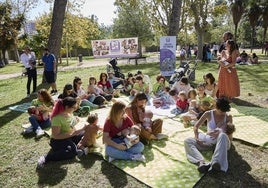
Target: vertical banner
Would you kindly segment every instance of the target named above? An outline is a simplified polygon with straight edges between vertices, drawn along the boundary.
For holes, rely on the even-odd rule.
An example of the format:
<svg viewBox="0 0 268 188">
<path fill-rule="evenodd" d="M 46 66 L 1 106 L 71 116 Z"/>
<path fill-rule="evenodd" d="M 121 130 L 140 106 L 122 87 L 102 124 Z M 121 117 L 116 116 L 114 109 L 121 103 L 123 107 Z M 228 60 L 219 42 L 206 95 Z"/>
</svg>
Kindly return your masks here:
<svg viewBox="0 0 268 188">
<path fill-rule="evenodd" d="M 174 73 L 176 65 L 176 36 L 164 36 L 160 38 L 160 73 L 164 76 L 170 76 Z"/>
</svg>

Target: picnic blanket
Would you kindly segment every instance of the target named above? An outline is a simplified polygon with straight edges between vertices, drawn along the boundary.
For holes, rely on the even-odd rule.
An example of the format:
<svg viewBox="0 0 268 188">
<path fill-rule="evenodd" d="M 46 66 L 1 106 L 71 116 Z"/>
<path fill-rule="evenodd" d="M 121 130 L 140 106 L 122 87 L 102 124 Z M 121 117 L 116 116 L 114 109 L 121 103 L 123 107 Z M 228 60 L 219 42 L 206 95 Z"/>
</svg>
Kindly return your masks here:
<svg viewBox="0 0 268 188">
<path fill-rule="evenodd" d="M 31 102 L 26 102 L 28 103 L 23 103 L 18 105 L 12 106 L 9 107 L 10 111 L 11 110 L 22 112 L 27 112 L 27 109 L 31 106 Z"/>
</svg>

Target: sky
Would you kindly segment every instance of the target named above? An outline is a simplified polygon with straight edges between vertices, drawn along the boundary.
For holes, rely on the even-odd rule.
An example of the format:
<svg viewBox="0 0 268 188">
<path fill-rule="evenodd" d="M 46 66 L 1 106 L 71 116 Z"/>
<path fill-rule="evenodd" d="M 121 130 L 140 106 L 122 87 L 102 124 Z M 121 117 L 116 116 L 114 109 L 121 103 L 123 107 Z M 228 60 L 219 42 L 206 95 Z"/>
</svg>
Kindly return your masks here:
<svg viewBox="0 0 268 188">
<path fill-rule="evenodd" d="M 112 22 L 112 18 L 115 18 L 115 13 L 114 15 L 115 8 L 113 4 L 114 2 L 114 0 L 85 0 L 85 3 L 82 9 L 81 8 L 81 12 L 84 16 L 88 16 L 93 14 L 96 15 L 100 24 L 102 23 L 106 25 L 110 25 L 114 22 Z M 35 20 L 33 19 L 41 15 L 45 12 L 49 12 L 50 7 L 51 5 L 46 3 L 42 0 L 41 0 L 40 4 L 35 8 L 31 10 L 28 17 L 31 20 Z"/>
</svg>

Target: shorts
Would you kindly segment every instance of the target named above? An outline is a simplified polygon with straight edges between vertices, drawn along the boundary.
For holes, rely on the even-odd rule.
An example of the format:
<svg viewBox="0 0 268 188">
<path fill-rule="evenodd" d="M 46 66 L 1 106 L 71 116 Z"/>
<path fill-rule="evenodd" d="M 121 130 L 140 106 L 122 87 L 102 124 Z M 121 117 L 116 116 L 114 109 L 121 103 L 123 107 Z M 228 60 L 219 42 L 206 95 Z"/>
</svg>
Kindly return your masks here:
<svg viewBox="0 0 268 188">
<path fill-rule="evenodd" d="M 55 83 L 55 75 L 54 71 L 44 71 L 45 78 L 47 83 L 52 84 L 50 83 Z"/>
</svg>

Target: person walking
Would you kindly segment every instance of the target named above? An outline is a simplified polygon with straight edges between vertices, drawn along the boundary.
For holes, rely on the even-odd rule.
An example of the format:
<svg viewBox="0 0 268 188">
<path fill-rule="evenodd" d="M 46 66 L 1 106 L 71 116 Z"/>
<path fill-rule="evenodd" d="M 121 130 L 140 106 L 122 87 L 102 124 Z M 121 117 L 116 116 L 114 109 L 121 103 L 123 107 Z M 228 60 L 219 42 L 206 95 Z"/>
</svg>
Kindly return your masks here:
<svg viewBox="0 0 268 188">
<path fill-rule="evenodd" d="M 56 77 L 56 60 L 55 56 L 51 53 L 50 53 L 49 49 L 45 48 L 44 50 L 44 54 L 42 58 L 42 61 L 44 65 L 44 75 L 47 83 L 50 84 L 51 88 L 52 88 L 51 93 L 52 94 L 57 94 Z"/>
<path fill-rule="evenodd" d="M 25 46 L 24 53 L 22 53 L 20 57 L 21 61 L 23 64 L 27 72 L 27 76 L 28 78 L 26 87 L 27 89 L 27 96 L 25 97 L 29 98 L 30 96 L 30 88 L 32 80 L 33 80 L 33 92 L 31 93 L 36 93 L 37 78 L 36 63 L 36 58 L 34 52 L 31 52 L 30 48 Z"/>
</svg>

